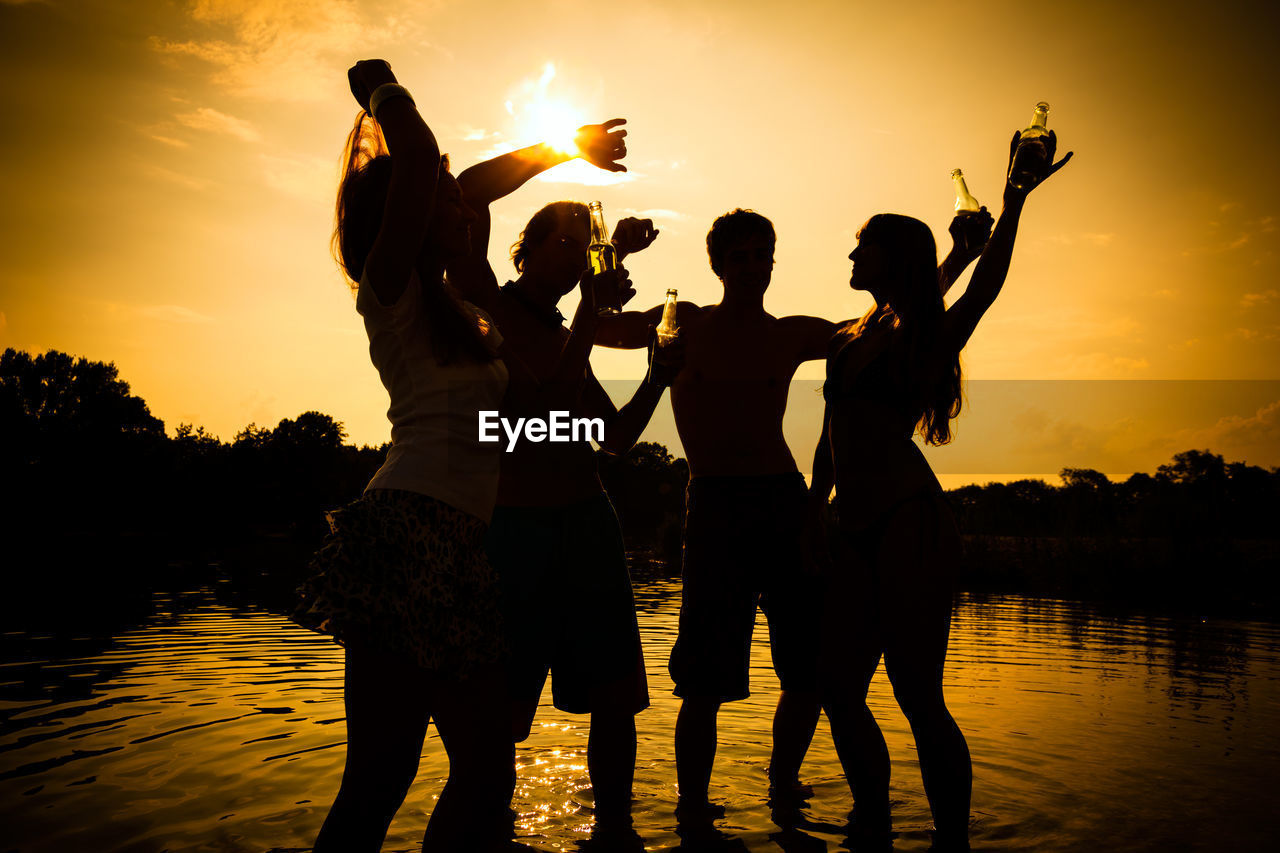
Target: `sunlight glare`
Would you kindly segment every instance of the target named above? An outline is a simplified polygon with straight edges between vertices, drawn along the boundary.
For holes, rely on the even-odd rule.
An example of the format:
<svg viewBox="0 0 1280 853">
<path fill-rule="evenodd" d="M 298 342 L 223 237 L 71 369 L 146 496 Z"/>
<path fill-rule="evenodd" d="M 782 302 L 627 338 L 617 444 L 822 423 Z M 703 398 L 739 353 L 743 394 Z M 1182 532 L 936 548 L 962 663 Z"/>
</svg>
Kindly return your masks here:
<svg viewBox="0 0 1280 853">
<path fill-rule="evenodd" d="M 508 100 L 507 105 L 508 112 L 517 120 L 519 137 L 530 142 L 545 142 L 561 153 L 578 154 L 578 149 L 575 140 L 577 129 L 587 123 L 581 111 L 565 102 L 548 96 L 548 87 L 556 75 L 555 64 L 548 62 L 536 83 L 526 84 L 527 98 L 519 107 Z"/>
</svg>

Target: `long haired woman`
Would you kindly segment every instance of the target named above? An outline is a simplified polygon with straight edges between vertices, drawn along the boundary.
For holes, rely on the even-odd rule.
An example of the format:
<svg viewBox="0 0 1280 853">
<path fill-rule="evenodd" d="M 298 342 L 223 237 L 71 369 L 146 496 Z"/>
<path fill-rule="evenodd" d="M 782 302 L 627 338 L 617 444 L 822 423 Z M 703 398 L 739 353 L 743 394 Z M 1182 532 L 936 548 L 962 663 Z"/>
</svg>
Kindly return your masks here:
<svg viewBox="0 0 1280 853">
<path fill-rule="evenodd" d="M 426 831 L 424 850 L 484 850 L 499 844 L 514 772 L 502 667 L 505 655 L 496 578 L 484 555 L 483 538 L 496 496 L 499 445 L 478 442 L 477 411 L 498 409 L 509 375 L 497 352 L 501 338 L 486 314 L 452 293 L 443 280 L 446 263 L 469 253 L 469 225 L 475 219 L 410 94 L 381 59 L 358 62 L 347 76 L 361 110 L 348 140 L 338 194 L 334 249 L 353 287 L 369 340 L 370 356 L 390 396 L 391 447 L 360 500 L 330 515 L 332 532 L 317 555 L 294 620 L 334 637 L 344 645 L 347 752 L 341 786 L 315 844 L 315 851 L 377 851 L 416 773 L 429 721 L 434 720 L 451 765 Z"/>
<path fill-rule="evenodd" d="M 924 222 L 894 214 L 876 214 L 858 231 L 850 287 L 870 292 L 877 305 L 862 318 L 841 328 L 831 341 L 824 392 L 826 411 L 810 491 L 815 537 L 821 529 L 818 519 L 834 484 L 839 529 L 822 645 L 823 699 L 838 754 L 855 798 L 858 836 L 883 839 L 889 834 L 889 754 L 882 734 L 866 703 L 867 690 L 882 657 L 897 701 L 912 729 L 939 846 L 966 848 L 973 771 L 966 741 L 943 701 L 942 679 L 952 608 L 953 582 L 960 558 L 960 537 L 939 483 L 912 437 L 917 431 L 926 443 L 940 445 L 951 440 L 951 422 L 961 410 L 960 352 L 1004 284 L 1027 191 L 1005 184 L 1003 210 L 964 294 L 946 309 L 939 287 L 934 239 Z M 1056 137 L 1049 135 L 1040 182 L 1064 166 L 1071 155 L 1053 165 Z M 1015 134 L 1010 161 L 1019 141 Z"/>
</svg>

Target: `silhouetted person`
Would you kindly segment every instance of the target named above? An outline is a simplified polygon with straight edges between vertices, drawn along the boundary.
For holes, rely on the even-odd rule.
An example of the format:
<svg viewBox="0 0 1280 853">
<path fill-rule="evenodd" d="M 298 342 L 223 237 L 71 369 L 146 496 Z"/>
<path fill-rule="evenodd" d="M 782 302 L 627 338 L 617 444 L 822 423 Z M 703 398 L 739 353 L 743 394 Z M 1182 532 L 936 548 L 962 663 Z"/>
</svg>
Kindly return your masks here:
<svg viewBox="0 0 1280 853">
<path fill-rule="evenodd" d="M 512 650 L 513 737 L 518 743 L 529 735 L 545 680 L 551 671 L 554 706 L 569 713 L 590 714 L 588 761 L 598 827 L 628 828 L 636 749 L 635 714 L 649 706 L 647 682 L 621 529 L 596 470 L 595 453 L 586 439 L 564 443 L 522 441 L 502 457 L 497 506 L 485 544 L 502 581 Z M 480 217 L 470 258 L 451 267 L 450 274 L 474 300 L 488 307 L 505 336 L 507 360 L 525 370 L 535 396 L 522 401 L 509 394 L 502 415 L 546 417 L 549 410 L 569 411 L 571 417 L 598 418 L 604 422 L 602 449 L 620 454 L 631 447 L 648 422 L 664 390 L 661 370 L 651 370 L 628 403 L 618 411 L 591 371 L 587 359 L 597 313 L 581 306 L 572 325 L 576 336 L 581 330 L 587 347 L 573 350 L 556 303 L 573 289 L 587 267 L 590 220 L 585 204 L 567 201 L 550 203 L 534 214 L 511 252 L 518 278 L 499 288 L 486 258 L 490 203 L 514 191 L 532 176 L 568 158 L 546 146 L 533 146 L 470 168 L 459 177 L 466 199 Z M 588 159 L 605 169 L 620 170 L 625 147 L 617 121 L 584 127 L 578 139 Z M 656 235 L 650 222 L 623 220 L 614 237 L 620 256 L 647 247 Z M 513 394 L 523 386 L 513 374 Z M 631 294 L 623 274 L 624 299 Z"/>
<path fill-rule="evenodd" d="M 814 462 L 811 505 L 815 551 L 825 547 L 821 514 L 835 485 L 841 548 L 827 588 L 822 648 L 823 700 L 840 760 L 855 797 L 858 835 L 881 839 L 889 833 L 889 758 L 883 735 L 865 703 L 868 686 L 882 655 L 894 694 L 912 729 L 939 845 L 966 847 L 972 777 L 968 748 L 943 699 L 942 678 L 961 540 L 939 483 L 911 436 L 918 430 L 926 443 L 943 445 L 951 439 L 950 422 L 959 412 L 961 400 L 960 352 L 1004 282 L 1026 193 L 1006 184 L 1003 211 L 964 294 L 945 310 L 934 268 L 936 256 L 932 234 L 921 221 L 894 214 L 875 215 L 859 230 L 850 287 L 870 292 L 878 304 L 860 320 L 848 322 L 832 340 L 827 365 L 825 424 Z M 1050 167 L 1057 142 L 1051 134 L 1042 179 L 1059 169 L 1071 155 Z"/>
<path fill-rule="evenodd" d="M 357 307 L 369 336 L 371 357 L 390 396 L 391 448 L 361 499 L 331 516 L 333 532 L 317 554 L 294 619 L 306 626 L 332 635 L 346 646 L 344 692 L 348 746 L 341 787 L 317 839 L 315 851 L 377 851 L 415 775 L 429 721 L 434 718 L 450 761 L 450 772 L 423 838 L 426 850 L 487 850 L 500 841 L 514 763 L 506 712 L 503 636 L 497 579 L 483 551 L 483 536 L 496 498 L 499 448 L 478 442 L 477 411 L 497 408 L 507 384 L 507 371 L 497 352 L 500 339 L 488 315 L 456 297 L 442 281 L 446 261 L 469 252 L 469 226 L 476 221 L 414 102 L 382 60 L 359 61 L 348 73 L 351 89 L 363 111 L 348 139 L 338 199 L 334 244 L 346 274 L 355 285 Z"/>
<path fill-rule="evenodd" d="M 679 636 L 671 655 L 670 671 L 682 703 L 675 734 L 680 817 L 692 819 L 712 817 L 724 811 L 706 800 L 716 747 L 716 720 L 721 703 L 747 698 L 750 643 L 758 601 L 768 617 L 773 664 L 783 689 L 774 718 L 770 778 L 775 793 L 803 794 L 797 775 L 819 717 L 814 592 L 800 569 L 800 533 L 804 514 L 805 484 L 783 437 L 782 424 L 791 379 L 801 362 L 823 358 L 836 324 L 811 316 L 774 317 L 762 308 L 773 272 L 775 236 L 771 222 L 753 211 L 736 210 L 717 219 L 707 236 L 709 263 L 725 288 L 722 302 L 707 307 L 680 302 L 677 315 L 686 347 L 684 368 L 671 388 L 676 424 L 690 468 L 682 576 L 683 581 Z M 636 349 L 645 345 L 649 327 L 660 320 L 662 305 L 647 312 L 629 312 L 599 321 L 598 345 Z M 937 275 L 952 281 L 975 255 L 986 234 L 962 235 L 959 216 L 952 229 L 959 242 Z M 984 230 L 990 218 L 974 217 L 968 220 Z"/>
</svg>

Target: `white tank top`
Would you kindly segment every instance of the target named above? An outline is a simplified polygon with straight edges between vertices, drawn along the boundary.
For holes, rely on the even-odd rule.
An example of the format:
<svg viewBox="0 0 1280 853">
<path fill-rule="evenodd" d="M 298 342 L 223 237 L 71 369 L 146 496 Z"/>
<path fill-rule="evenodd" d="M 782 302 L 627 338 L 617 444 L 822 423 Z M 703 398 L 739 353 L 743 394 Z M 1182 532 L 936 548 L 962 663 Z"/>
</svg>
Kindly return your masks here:
<svg viewBox="0 0 1280 853">
<path fill-rule="evenodd" d="M 367 489 L 400 489 L 427 495 L 488 522 L 496 499 L 501 443 L 479 442 L 478 410 L 498 410 L 509 378 L 504 362 L 498 358 L 483 364 L 461 362 L 441 367 L 434 358 L 422 306 L 422 285 L 415 271 L 397 303 L 383 306 L 365 277 L 360 282 L 356 303 L 370 342 L 370 356 L 390 397 L 391 446 L 384 463 L 368 484 Z M 502 339 L 489 315 L 465 301 L 463 307 L 474 314 L 489 346 L 495 353 Z"/>
</svg>

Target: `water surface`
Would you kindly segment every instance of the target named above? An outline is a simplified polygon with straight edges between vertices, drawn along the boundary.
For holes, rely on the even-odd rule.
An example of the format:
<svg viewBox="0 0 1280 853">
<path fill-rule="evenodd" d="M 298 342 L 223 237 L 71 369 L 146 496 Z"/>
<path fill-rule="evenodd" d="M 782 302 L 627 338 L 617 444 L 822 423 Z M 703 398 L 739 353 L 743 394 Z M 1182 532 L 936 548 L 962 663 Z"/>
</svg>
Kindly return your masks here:
<svg viewBox="0 0 1280 853">
<path fill-rule="evenodd" d="M 308 848 L 337 789 L 344 753 L 341 648 L 262 609 L 226 607 L 207 591 L 161 600 L 152 619 L 110 638 L 67 638 L 7 632 L 0 647 L 0 850 L 40 853 L 71 851 L 252 851 Z M 947 699 L 974 756 L 973 842 L 982 850 L 1269 850 L 1274 816 L 1271 792 L 1280 781 L 1280 632 L 1274 624 L 1107 613 L 1076 603 L 966 596 L 957 605 L 947 669 Z M 816 790 L 799 828 L 783 832 L 772 819 L 764 796 L 770 721 L 777 694 L 761 617 L 756 633 L 750 699 L 724 707 L 711 794 L 729 809 L 716 826 L 727 850 L 848 851 L 843 826 L 852 801 L 822 722 L 802 775 Z M 536 851 L 574 850 L 590 838 L 586 719 L 553 710 L 548 688 L 533 736 L 521 748 L 516 808 L 520 841 Z M 662 579 L 636 585 L 653 705 L 638 717 L 635 825 L 648 850 L 677 850 L 671 734 L 678 705 L 664 666 L 677 628 L 678 583 Z M 896 850 L 927 850 L 929 820 L 910 734 L 881 670 L 869 698 L 892 752 Z M 417 780 L 388 837 L 384 850 L 415 850 L 448 765 L 432 728 Z"/>
</svg>

